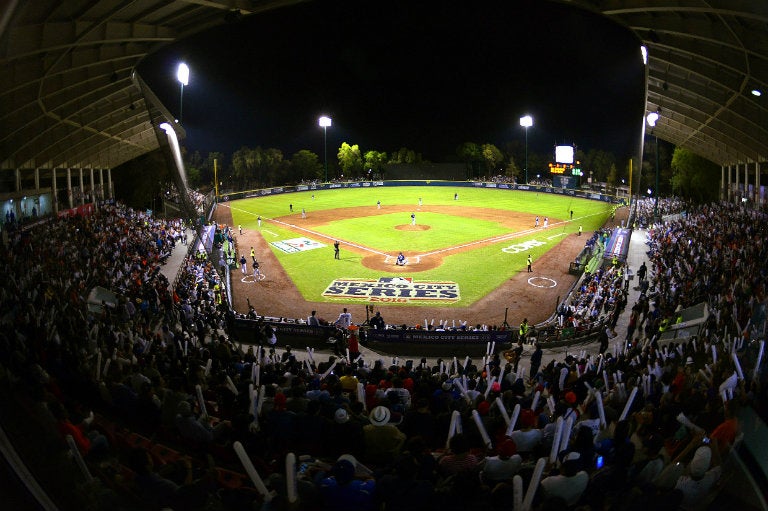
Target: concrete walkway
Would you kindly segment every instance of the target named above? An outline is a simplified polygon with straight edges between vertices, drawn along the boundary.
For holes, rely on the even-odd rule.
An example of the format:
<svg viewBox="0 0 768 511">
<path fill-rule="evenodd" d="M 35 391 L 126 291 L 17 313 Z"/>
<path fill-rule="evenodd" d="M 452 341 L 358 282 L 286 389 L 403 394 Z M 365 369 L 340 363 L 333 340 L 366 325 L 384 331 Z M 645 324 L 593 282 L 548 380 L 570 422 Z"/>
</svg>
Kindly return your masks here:
<svg viewBox="0 0 768 511">
<path fill-rule="evenodd" d="M 172 250 L 170 255 L 160 270 L 163 275 L 167 278 L 172 286 L 188 252 L 189 246 L 178 242 Z M 186 232 L 189 243 L 193 243 L 195 238 L 195 231 L 188 228 Z"/>
</svg>

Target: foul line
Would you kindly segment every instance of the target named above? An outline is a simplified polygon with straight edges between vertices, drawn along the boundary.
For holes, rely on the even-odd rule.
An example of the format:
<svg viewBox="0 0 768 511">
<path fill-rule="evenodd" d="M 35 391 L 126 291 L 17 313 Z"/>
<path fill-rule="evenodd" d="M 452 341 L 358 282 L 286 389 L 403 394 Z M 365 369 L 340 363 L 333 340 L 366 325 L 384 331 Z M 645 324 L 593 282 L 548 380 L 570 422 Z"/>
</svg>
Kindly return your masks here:
<svg viewBox="0 0 768 511">
<path fill-rule="evenodd" d="M 566 225 L 574 221 L 599 215 L 601 213 L 594 213 L 592 214 L 553 223 L 546 228 L 539 228 L 535 227 L 513 233 L 509 233 L 445 248 L 434 251 L 416 255 L 411 257 L 420 259 L 421 258 L 440 254 L 478 245 L 495 243 L 509 240 L 529 235 L 538 232 L 552 230 L 555 226 Z M 262 220 L 266 220 L 322 238 L 334 241 L 340 239 L 328 235 L 289 223 L 269 218 L 262 218 Z M 389 254 L 361 245 L 344 240 L 340 240 L 348 245 L 374 254 L 391 257 Z M 256 217 L 256 214 L 239 208 L 235 208 L 231 206 L 226 206 Z M 560 233 L 546 239 L 553 239 L 560 236 L 564 236 L 566 233 Z"/>
<path fill-rule="evenodd" d="M 354 247 L 374 254 L 387 256 L 388 254 L 354 243 L 334 237 L 293 224 L 269 218 L 262 217 L 262 220 L 270 221 L 275 224 L 281 225 L 294 230 L 302 231 L 320 238 L 333 241 L 338 240 L 343 241 L 346 245 Z M 239 208 L 229 207 L 236 210 L 252 215 L 250 216 L 257 216 L 256 214 Z"/>
<path fill-rule="evenodd" d="M 481 244 L 486 244 L 509 240 L 521 237 L 538 232 L 543 232 L 551 229 L 559 225 L 565 225 L 573 221 L 571 220 L 564 220 L 550 225 L 546 228 L 531 228 L 521 231 L 515 232 L 475 241 L 422 254 L 421 256 L 426 256 L 435 255 Z M 577 218 L 578 219 L 586 218 L 598 215 L 601 213 L 595 213 L 593 214 Z M 564 235 L 564 233 L 558 235 Z"/>
</svg>

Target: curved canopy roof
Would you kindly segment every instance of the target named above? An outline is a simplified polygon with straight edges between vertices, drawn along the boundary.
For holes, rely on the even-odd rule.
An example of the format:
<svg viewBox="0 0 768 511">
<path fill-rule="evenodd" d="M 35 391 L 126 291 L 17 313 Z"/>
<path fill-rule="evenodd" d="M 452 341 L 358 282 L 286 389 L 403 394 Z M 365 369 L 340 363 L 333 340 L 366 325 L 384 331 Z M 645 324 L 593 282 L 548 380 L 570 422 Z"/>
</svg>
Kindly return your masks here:
<svg viewBox="0 0 768 511">
<path fill-rule="evenodd" d="M 76 167 L 112 168 L 157 148 L 156 121 L 174 119 L 133 72 L 140 61 L 160 47 L 216 25 L 234 21 L 240 17 L 298 3 L 304 0 L 34 0 L 10 0 L 0 19 L 0 169 Z M 766 160 L 768 147 L 768 2 L 731 0 L 563 0 L 568 4 L 604 15 L 633 31 L 648 49 L 648 110 L 661 112 L 654 134 L 720 164 Z M 752 89 L 763 91 L 762 97 L 753 96 Z"/>
<path fill-rule="evenodd" d="M 236 21 L 242 16 L 297 3 L 302 0 L 113 0 L 11 0 L 0 21 L 0 169 L 76 167 L 112 168 L 159 147 L 155 130 L 159 120 L 173 121 L 173 117 L 135 75 L 134 70 L 142 59 L 160 47 L 216 25 Z"/>
<path fill-rule="evenodd" d="M 744 0 L 576 0 L 569 2 L 599 12 L 632 30 L 648 49 L 647 113 L 658 111 L 660 116 L 653 134 L 721 165 L 768 160 L 768 2 Z M 753 95 L 753 90 L 760 91 L 762 96 Z"/>
</svg>

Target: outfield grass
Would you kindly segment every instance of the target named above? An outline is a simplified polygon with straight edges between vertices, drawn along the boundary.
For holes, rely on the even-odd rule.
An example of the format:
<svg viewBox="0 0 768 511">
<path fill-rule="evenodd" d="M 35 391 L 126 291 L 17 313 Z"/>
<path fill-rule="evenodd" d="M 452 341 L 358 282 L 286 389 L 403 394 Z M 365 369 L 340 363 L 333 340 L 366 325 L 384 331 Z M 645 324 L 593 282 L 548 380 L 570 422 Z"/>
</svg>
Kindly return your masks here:
<svg viewBox="0 0 768 511">
<path fill-rule="evenodd" d="M 395 253 L 400 250 L 423 253 L 505 234 L 514 234 L 497 222 L 472 218 L 471 211 L 456 215 L 432 213 L 418 210 L 418 199 L 422 199 L 424 210 L 433 205 L 492 208 L 498 210 L 500 220 L 511 211 L 550 218 L 550 229 L 540 229 L 527 234 L 444 257 L 442 265 L 432 270 L 396 273 L 422 281 L 449 281 L 458 283 L 462 299 L 451 305 L 466 307 L 486 295 L 518 272 L 526 270 L 526 257 L 530 253 L 535 261 L 582 225 L 585 232 L 600 228 L 615 206 L 607 203 L 552 194 L 504 190 L 422 186 L 418 187 L 384 187 L 311 191 L 241 200 L 230 203 L 234 224 L 249 230 L 257 230 L 256 217 L 262 216 L 262 235 L 270 242 L 304 236 L 327 245 L 322 248 L 289 254 L 272 247 L 273 252 L 305 298 L 310 301 L 356 301 L 323 298 L 322 293 L 334 279 L 373 278 L 391 276 L 364 266 L 360 263 L 364 256 L 342 248 L 340 261 L 333 261 L 332 239 L 337 238 L 370 248 L 372 252 Z M 410 223 L 410 215 L 406 213 L 383 213 L 332 222 L 313 229 L 314 233 L 298 233 L 268 220 L 290 214 L 289 203 L 295 215 L 305 208 L 309 216 L 315 211 L 375 206 L 378 199 L 384 205 L 399 205 L 414 209 L 418 223 L 430 225 L 431 229 L 423 231 L 398 231 L 395 226 Z M 531 241 L 542 245 L 519 250 L 513 247 Z M 568 219 L 572 209 L 574 213 L 574 221 L 553 227 L 556 222 Z M 459 201 L 454 201 L 454 193 L 459 193 Z"/>
</svg>

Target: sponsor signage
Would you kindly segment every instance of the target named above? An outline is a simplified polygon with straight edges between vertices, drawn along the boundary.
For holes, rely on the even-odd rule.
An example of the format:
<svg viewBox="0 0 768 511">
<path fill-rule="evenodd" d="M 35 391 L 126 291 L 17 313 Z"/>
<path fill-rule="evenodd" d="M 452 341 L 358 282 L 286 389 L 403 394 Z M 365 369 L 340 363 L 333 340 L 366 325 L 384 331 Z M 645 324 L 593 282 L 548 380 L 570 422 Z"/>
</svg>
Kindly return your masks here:
<svg viewBox="0 0 768 511">
<path fill-rule="evenodd" d="M 319 248 L 325 247 L 326 245 L 307 238 L 294 238 L 292 239 L 284 240 L 272 242 L 271 243 L 274 247 L 286 253 L 296 253 Z"/>
<path fill-rule="evenodd" d="M 323 291 L 322 296 L 326 298 L 333 298 L 358 300 L 366 302 L 395 303 L 404 304 L 441 302 L 446 303 L 452 303 L 460 300 L 459 284 L 453 282 L 431 281 L 416 281 L 411 278 L 395 277 L 382 277 L 378 279 L 363 279 L 359 278 L 345 279 L 336 279 Z"/>
<path fill-rule="evenodd" d="M 87 204 L 81 205 L 71 209 L 59 210 L 58 215 L 59 218 L 81 216 L 87 216 L 91 215 L 94 211 L 94 206 L 91 202 Z"/>
<path fill-rule="evenodd" d="M 433 343 L 437 341 L 443 343 L 478 343 L 497 342 L 501 344 L 511 341 L 511 331 L 446 331 L 442 332 L 434 331 L 389 329 L 385 330 L 379 330 L 369 329 L 367 332 L 367 340 L 374 342 L 422 342 Z"/>
<path fill-rule="evenodd" d="M 546 242 L 535 240 L 529 240 L 524 242 L 508 246 L 509 247 L 502 248 L 502 251 L 506 253 L 512 254 L 529 251 L 532 248 L 538 247 L 546 244 Z"/>
<path fill-rule="evenodd" d="M 604 258 L 607 259 L 612 259 L 614 256 L 621 260 L 625 260 L 628 254 L 630 238 L 631 238 L 631 230 L 624 228 L 618 228 L 620 229 L 615 229 L 608 241 L 606 246 Z"/>
</svg>

